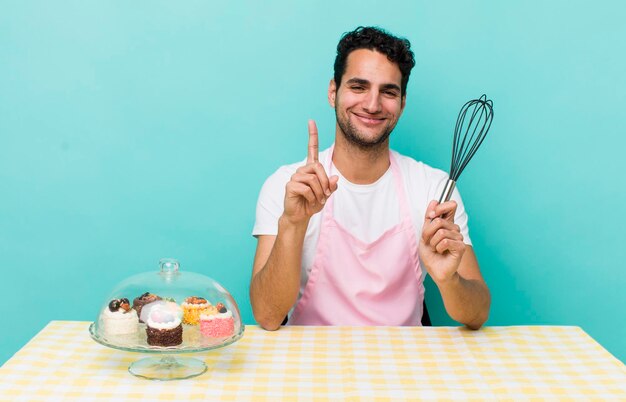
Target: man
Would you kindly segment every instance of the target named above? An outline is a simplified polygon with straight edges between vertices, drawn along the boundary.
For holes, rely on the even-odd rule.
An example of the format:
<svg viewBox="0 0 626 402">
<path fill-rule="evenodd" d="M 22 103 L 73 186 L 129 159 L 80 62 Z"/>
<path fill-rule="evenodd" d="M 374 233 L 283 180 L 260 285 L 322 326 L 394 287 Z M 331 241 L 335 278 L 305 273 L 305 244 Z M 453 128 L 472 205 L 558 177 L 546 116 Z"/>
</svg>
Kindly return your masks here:
<svg viewBox="0 0 626 402">
<path fill-rule="evenodd" d="M 490 304 L 490 293 L 481 275 L 467 232 L 467 219 L 459 193 L 454 191 L 452 200 L 439 204 L 437 200 L 447 178 L 447 174 L 389 150 L 389 137 L 405 107 L 408 78 L 415 63 L 408 40 L 395 37 L 378 28 L 361 27 L 343 36 L 338 45 L 334 76 L 329 85 L 328 99 L 336 114 L 335 144 L 319 154 L 317 129 L 314 121 L 309 121 L 308 158 L 302 163 L 284 166 L 268 178 L 261 191 L 257 207 L 257 219 L 253 233 L 258 239 L 250 291 L 251 303 L 256 320 L 264 329 L 277 330 L 284 321 L 294 325 L 421 325 L 425 269 L 440 289 L 447 313 L 457 321 L 477 330 L 487 320 Z"/>
</svg>

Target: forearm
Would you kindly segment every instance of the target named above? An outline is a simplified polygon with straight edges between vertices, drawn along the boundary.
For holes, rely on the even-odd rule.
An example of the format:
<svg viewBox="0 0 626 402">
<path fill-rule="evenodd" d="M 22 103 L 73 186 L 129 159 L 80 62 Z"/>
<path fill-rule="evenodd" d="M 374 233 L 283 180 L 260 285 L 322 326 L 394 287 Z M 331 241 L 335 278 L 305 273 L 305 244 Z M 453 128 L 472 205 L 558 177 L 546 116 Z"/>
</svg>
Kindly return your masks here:
<svg viewBox="0 0 626 402">
<path fill-rule="evenodd" d="M 278 329 L 287 314 L 296 301 L 300 285 L 302 249 L 308 223 L 296 225 L 290 223 L 282 217 L 279 220 L 277 237 L 267 261 L 261 270 L 254 275 L 250 287 L 250 296 L 252 308 L 256 321 L 264 328 L 270 330 Z"/>
<path fill-rule="evenodd" d="M 487 320 L 491 302 L 490 292 L 486 285 L 482 281 L 470 279 L 465 279 L 456 272 L 451 278 L 444 282 L 436 283 L 441 293 L 446 310 L 451 318 L 463 324 L 472 329 L 479 329 Z"/>
</svg>

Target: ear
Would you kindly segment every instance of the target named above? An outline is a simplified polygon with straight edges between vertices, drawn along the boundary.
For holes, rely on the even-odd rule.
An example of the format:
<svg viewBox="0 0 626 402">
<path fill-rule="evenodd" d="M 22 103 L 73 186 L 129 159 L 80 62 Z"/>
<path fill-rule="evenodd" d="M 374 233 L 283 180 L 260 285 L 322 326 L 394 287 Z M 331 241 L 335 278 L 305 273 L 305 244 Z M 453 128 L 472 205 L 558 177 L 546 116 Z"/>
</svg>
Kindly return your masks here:
<svg viewBox="0 0 626 402">
<path fill-rule="evenodd" d="M 328 94 L 328 101 L 331 106 L 331 107 L 335 108 L 335 104 L 337 88 L 334 79 L 331 79 L 329 83 Z"/>
<path fill-rule="evenodd" d="M 406 94 L 402 96 L 401 105 L 401 113 L 402 113 L 405 107 L 406 103 Z"/>
</svg>

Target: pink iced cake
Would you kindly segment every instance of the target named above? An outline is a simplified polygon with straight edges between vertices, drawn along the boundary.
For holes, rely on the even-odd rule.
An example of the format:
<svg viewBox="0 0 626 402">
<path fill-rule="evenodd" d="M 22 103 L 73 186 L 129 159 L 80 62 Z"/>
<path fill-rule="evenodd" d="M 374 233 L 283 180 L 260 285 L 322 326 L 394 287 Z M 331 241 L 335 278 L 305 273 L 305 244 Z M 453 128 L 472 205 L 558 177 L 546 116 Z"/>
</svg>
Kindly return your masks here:
<svg viewBox="0 0 626 402">
<path fill-rule="evenodd" d="M 216 304 L 217 313 L 211 314 L 200 314 L 200 330 L 203 336 L 213 338 L 220 338 L 234 336 L 234 318 L 231 311 L 228 311 L 222 303 Z"/>
</svg>

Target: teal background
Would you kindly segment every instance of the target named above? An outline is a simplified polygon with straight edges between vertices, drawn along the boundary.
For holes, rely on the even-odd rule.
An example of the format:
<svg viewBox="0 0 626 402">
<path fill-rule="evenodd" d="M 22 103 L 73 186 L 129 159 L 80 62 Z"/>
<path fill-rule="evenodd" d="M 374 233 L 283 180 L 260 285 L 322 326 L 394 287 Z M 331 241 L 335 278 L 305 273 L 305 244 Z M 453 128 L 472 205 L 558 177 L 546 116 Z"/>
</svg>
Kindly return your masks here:
<svg viewBox="0 0 626 402">
<path fill-rule="evenodd" d="M 483 273 L 491 289 L 493 300 L 489 325 L 543 324 L 580 326 L 623 362 L 626 358 L 626 307 L 624 149 L 626 4 L 618 1 L 605 2 L 391 1 L 354 1 L 261 2 L 157 1 L 2 1 L 0 16 L 0 213 L 1 303 L 0 364 L 7 360 L 50 320 L 94 320 L 100 301 L 115 284 L 131 274 L 156 269 L 159 257 L 177 257 L 184 268 L 217 278 L 239 302 L 246 323 L 254 323 L 248 299 L 248 287 L 256 241 L 251 236 L 257 194 L 265 178 L 280 165 L 305 158 L 308 118 L 317 119 L 323 147 L 332 143 L 335 116 L 325 97 L 339 35 L 359 25 L 379 25 L 411 40 L 418 61 L 409 83 L 406 111 L 392 137 L 392 148 L 439 168 L 448 169 L 454 123 L 461 104 L 485 92 L 495 102 L 495 120 L 489 137 L 458 183 L 470 216 L 470 231 Z M 428 283 L 428 300 L 435 325 L 450 325 L 435 287 Z"/>
</svg>

